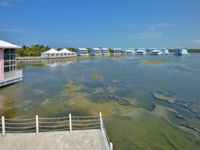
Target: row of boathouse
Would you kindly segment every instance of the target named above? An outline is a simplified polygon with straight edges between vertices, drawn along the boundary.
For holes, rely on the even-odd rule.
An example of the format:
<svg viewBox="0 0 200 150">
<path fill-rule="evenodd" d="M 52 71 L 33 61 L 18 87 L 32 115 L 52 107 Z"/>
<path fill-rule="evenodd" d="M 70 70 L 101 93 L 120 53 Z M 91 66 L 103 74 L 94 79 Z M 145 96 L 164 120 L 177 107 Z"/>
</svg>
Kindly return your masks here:
<svg viewBox="0 0 200 150">
<path fill-rule="evenodd" d="M 45 52 L 41 53 L 41 57 L 44 58 L 52 58 L 65 57 L 82 56 L 90 56 L 88 55 L 96 56 L 100 56 L 104 55 L 106 56 L 110 56 L 110 50 L 107 48 L 91 48 L 89 53 L 87 48 L 77 48 L 77 52 L 72 52 L 66 49 L 65 48 L 59 51 L 56 50 L 52 48 L 50 50 Z M 134 54 L 143 55 L 147 54 L 156 55 L 167 55 L 171 54 L 180 55 L 187 55 L 189 54 L 187 49 L 185 48 L 176 48 L 174 51 L 174 53 L 170 53 L 168 49 L 166 48 L 162 48 L 156 49 L 158 48 L 152 48 L 147 51 L 145 48 L 139 48 L 136 50 L 133 48 L 129 48 L 124 50 L 120 48 L 114 48 L 113 50 L 113 54 L 116 55 L 121 55 L 122 53 L 129 54 Z"/>
</svg>

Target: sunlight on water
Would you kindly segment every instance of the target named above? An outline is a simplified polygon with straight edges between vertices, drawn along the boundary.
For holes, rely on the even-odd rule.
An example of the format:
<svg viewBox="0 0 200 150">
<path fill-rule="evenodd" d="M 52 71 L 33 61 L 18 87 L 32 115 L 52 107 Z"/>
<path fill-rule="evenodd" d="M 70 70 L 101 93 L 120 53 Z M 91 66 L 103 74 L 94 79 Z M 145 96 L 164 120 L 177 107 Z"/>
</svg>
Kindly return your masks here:
<svg viewBox="0 0 200 150">
<path fill-rule="evenodd" d="M 0 114 L 8 118 L 34 118 L 36 114 L 40 117 L 50 117 L 67 116 L 70 112 L 73 115 L 96 115 L 102 112 L 105 125 L 111 141 L 114 143 L 114 149 L 118 150 L 125 149 L 178 149 L 185 150 L 189 149 L 196 150 L 200 148 L 200 96 L 199 92 L 200 78 L 200 54 L 193 54 L 187 57 L 167 56 L 135 56 L 97 57 L 82 57 L 66 59 L 53 60 L 21 61 L 18 62 L 18 67 L 23 69 L 23 81 L 19 83 L 0 88 Z"/>
</svg>

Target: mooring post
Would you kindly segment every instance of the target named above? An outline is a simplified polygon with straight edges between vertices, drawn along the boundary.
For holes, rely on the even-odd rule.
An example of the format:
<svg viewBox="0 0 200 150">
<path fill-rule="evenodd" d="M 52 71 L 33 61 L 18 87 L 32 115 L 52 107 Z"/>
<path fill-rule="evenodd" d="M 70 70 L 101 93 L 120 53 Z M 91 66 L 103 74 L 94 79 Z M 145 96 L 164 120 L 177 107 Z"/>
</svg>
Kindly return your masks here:
<svg viewBox="0 0 200 150">
<path fill-rule="evenodd" d="M 110 143 L 110 150 L 113 150 L 113 145 L 114 144 Z"/>
<path fill-rule="evenodd" d="M 72 132 L 72 125 L 71 114 L 69 114 L 69 122 L 70 132 Z"/>
<path fill-rule="evenodd" d="M 5 118 L 6 117 L 2 116 L 2 134 L 4 137 L 5 133 Z"/>
<path fill-rule="evenodd" d="M 102 115 L 100 111 L 100 124 L 101 130 L 103 130 L 103 126 Z"/>
<path fill-rule="evenodd" d="M 39 134 L 39 126 L 38 119 L 38 115 L 36 115 L 36 134 Z"/>
</svg>

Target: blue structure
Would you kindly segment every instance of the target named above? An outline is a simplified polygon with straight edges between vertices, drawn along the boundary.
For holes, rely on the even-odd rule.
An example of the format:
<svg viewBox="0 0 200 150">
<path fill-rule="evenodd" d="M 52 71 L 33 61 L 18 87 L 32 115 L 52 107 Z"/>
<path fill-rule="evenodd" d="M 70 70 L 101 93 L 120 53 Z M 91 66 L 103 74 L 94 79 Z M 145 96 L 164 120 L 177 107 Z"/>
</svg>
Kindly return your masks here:
<svg viewBox="0 0 200 150">
<path fill-rule="evenodd" d="M 91 51 L 91 55 L 94 56 L 98 56 L 102 55 L 101 50 L 100 48 L 92 48 Z"/>
<path fill-rule="evenodd" d="M 77 55 L 80 56 L 89 56 L 88 50 L 85 48 L 77 48 Z"/>
<path fill-rule="evenodd" d="M 188 50 L 185 48 L 175 48 L 175 53 L 173 54 L 178 55 L 189 55 Z"/>
</svg>

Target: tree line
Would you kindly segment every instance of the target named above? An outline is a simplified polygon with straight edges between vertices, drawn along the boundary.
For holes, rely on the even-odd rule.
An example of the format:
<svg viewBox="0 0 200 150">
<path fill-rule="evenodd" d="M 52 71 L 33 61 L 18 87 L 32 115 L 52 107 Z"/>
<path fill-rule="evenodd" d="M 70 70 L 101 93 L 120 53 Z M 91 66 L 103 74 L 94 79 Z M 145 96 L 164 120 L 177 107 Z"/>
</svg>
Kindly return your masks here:
<svg viewBox="0 0 200 150">
<path fill-rule="evenodd" d="M 50 50 L 50 47 L 37 44 L 38 45 L 32 45 L 34 46 L 30 47 L 25 46 L 25 45 L 20 48 L 16 49 L 16 52 L 17 56 L 41 56 L 41 53 L 46 51 Z M 68 51 L 76 52 L 76 48 L 71 48 L 67 47 L 66 49 L 70 50 Z M 62 48 L 57 48 L 56 50 L 60 51 Z"/>
</svg>

